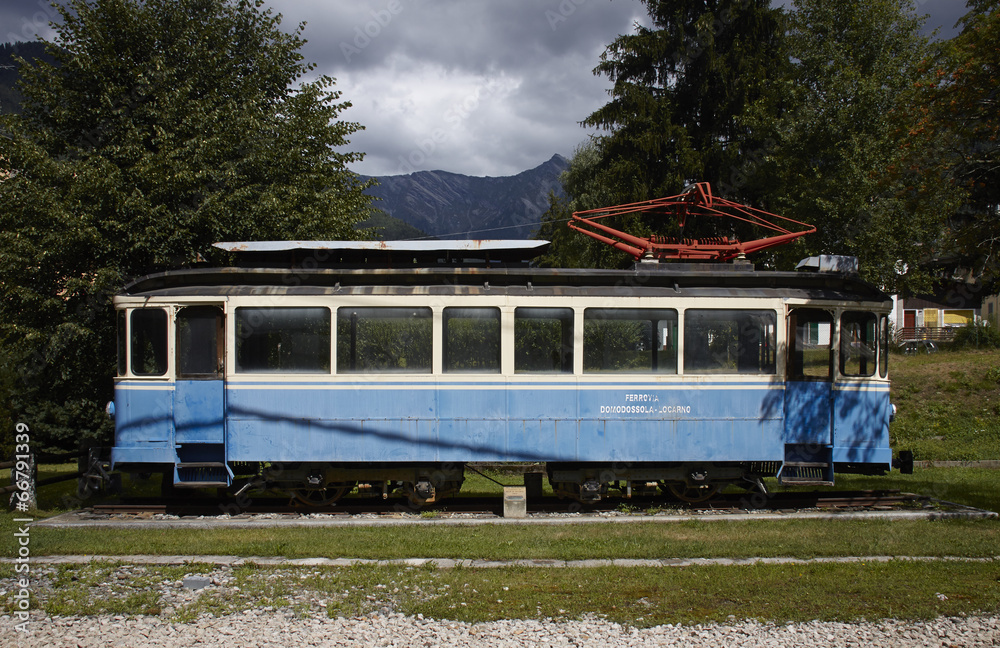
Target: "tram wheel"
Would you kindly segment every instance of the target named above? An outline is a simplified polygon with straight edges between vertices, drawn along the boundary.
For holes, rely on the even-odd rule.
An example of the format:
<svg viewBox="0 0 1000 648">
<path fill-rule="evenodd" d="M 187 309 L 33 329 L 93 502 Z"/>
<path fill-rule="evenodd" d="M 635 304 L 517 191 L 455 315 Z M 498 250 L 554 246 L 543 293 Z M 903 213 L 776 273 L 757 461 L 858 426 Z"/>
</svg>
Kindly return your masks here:
<svg viewBox="0 0 1000 648">
<path fill-rule="evenodd" d="M 438 503 L 459 492 L 462 484 L 461 480 L 446 481 L 436 486 L 428 480 L 422 479 L 416 482 L 405 482 L 401 484 L 402 491 L 412 506 L 417 508 Z"/>
<path fill-rule="evenodd" d="M 353 488 L 353 484 L 344 484 L 340 485 L 332 485 L 323 489 L 296 489 L 291 492 L 293 501 L 308 506 L 325 506 L 333 504 L 339 500 Z"/>
<path fill-rule="evenodd" d="M 718 484 L 708 484 L 696 486 L 689 486 L 685 484 L 669 483 L 666 485 L 667 489 L 675 498 L 688 503 L 698 503 L 706 501 L 713 497 L 719 490 Z"/>
</svg>

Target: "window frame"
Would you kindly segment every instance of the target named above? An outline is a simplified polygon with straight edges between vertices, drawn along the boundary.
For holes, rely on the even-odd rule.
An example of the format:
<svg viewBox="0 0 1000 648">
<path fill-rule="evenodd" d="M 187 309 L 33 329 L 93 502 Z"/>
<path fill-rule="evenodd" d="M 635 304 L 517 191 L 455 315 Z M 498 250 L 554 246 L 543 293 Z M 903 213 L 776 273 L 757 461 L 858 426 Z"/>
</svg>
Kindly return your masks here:
<svg viewBox="0 0 1000 648">
<path fill-rule="evenodd" d="M 707 308 L 685 308 L 683 315 L 683 371 L 685 375 L 723 375 L 764 376 L 777 375 L 778 313 L 772 308 Z M 771 318 L 771 322 L 765 322 L 765 332 L 757 346 L 757 369 L 750 371 L 742 370 L 741 366 L 749 355 L 742 354 L 744 336 L 746 331 L 740 323 L 743 319 L 729 319 L 728 322 L 737 326 L 735 341 L 736 346 L 735 369 L 731 370 L 716 362 L 714 368 L 700 362 L 691 362 L 695 348 L 704 347 L 707 358 L 712 343 L 710 339 L 703 344 L 694 337 L 697 331 L 707 330 L 705 326 L 697 327 L 691 320 L 697 318 L 704 313 L 739 313 L 747 317 Z M 760 362 L 761 349 L 770 359 L 765 363 Z M 730 352 L 731 341 L 726 344 L 726 353 L 728 358 Z M 724 323 L 727 319 L 715 319 L 711 321 Z"/>
<path fill-rule="evenodd" d="M 223 308 L 216 304 L 187 304 L 177 306 L 174 313 L 174 331 L 175 337 L 174 344 L 175 372 L 178 380 L 213 380 L 222 379 L 225 374 L 225 353 L 226 343 L 225 313 Z M 211 310 L 214 321 L 214 369 L 209 372 L 193 372 L 185 371 L 185 361 L 182 356 L 188 343 L 185 337 L 181 334 L 180 327 L 186 312 L 207 312 Z"/>
<path fill-rule="evenodd" d="M 128 319 L 128 368 L 132 376 L 142 378 L 160 378 L 167 377 L 171 368 L 170 337 L 170 324 L 171 318 L 166 308 L 157 307 L 130 308 Z M 162 354 L 162 371 L 156 371 L 150 372 L 137 370 L 136 362 L 143 354 L 136 354 L 136 344 L 146 342 L 147 340 L 138 341 L 136 337 L 137 331 L 143 330 L 137 326 L 136 317 L 146 317 L 146 314 L 162 317 L 162 349 L 152 348 L 153 355 Z"/>
<path fill-rule="evenodd" d="M 514 310 L 512 339 L 513 351 L 513 373 L 525 375 L 573 375 L 575 371 L 576 345 L 575 335 L 576 309 L 564 306 L 516 306 Z M 547 349 L 548 353 L 556 355 L 558 367 L 549 369 L 519 368 L 520 336 L 518 332 L 520 322 L 529 322 L 532 321 L 545 321 L 558 322 L 560 326 L 559 336 L 560 342 L 559 347 Z M 550 313 L 553 315 L 546 318 L 545 313 Z"/>
<path fill-rule="evenodd" d="M 790 309 L 787 317 L 788 327 L 788 337 L 786 341 L 787 355 L 787 379 L 797 381 L 829 382 L 834 379 L 836 362 L 835 361 L 837 316 L 829 310 L 812 306 L 798 306 Z M 800 348 L 800 342 L 798 338 L 800 314 L 809 316 L 805 323 L 814 324 L 826 323 L 830 326 L 827 348 L 827 374 L 823 376 L 806 374 L 805 370 L 807 366 L 804 355 L 805 348 Z M 801 371 L 796 371 L 798 367 L 796 353 L 803 353 Z"/>
<path fill-rule="evenodd" d="M 332 368 L 331 364 L 333 337 L 331 308 L 327 306 L 240 306 L 234 309 L 234 359 L 233 372 L 243 375 L 260 375 L 287 374 L 310 375 L 330 375 Z M 312 367 L 284 367 L 257 369 L 246 368 L 246 358 L 242 355 L 244 344 L 250 340 L 254 334 L 253 328 L 261 328 L 261 323 L 255 324 L 244 319 L 251 317 L 251 312 L 272 311 L 324 311 L 326 315 L 326 352 L 313 354 L 320 364 Z M 279 331 L 292 331 L 287 328 L 282 329 L 277 326 L 271 326 L 266 329 L 270 332 Z M 286 356 L 290 360 L 302 354 L 294 349 Z M 281 346 L 285 340 L 278 340 L 278 360 L 281 360 Z M 246 334 L 241 333 L 244 323 L 252 329 Z"/>
<path fill-rule="evenodd" d="M 400 374 L 425 375 L 434 373 L 434 355 L 436 351 L 434 336 L 435 325 L 434 321 L 436 316 L 431 306 L 341 306 L 336 308 L 336 314 L 334 328 L 334 347 L 337 359 L 334 373 L 340 375 L 396 375 Z M 426 358 L 418 357 L 427 363 L 418 365 L 416 369 L 408 367 L 398 368 L 377 367 L 373 368 L 358 368 L 358 329 L 358 312 L 369 314 L 376 312 L 388 314 L 392 312 L 403 314 L 407 312 L 413 313 L 414 321 L 426 322 L 426 331 L 422 330 L 418 331 L 427 352 Z M 346 342 L 342 342 L 341 328 L 342 322 L 346 322 L 350 329 L 350 333 L 346 338 Z M 383 320 L 403 320 L 403 316 L 384 317 Z M 345 354 L 341 344 L 347 345 Z M 341 318 L 342 312 L 349 316 Z M 366 319 L 377 319 L 369 316 Z"/>
<path fill-rule="evenodd" d="M 680 312 L 675 308 L 617 307 L 587 307 L 583 309 L 583 343 L 580 350 L 583 363 L 583 374 L 612 374 L 679 375 L 679 352 Z M 588 336 L 593 334 L 588 330 L 588 322 L 627 322 L 650 323 L 649 335 L 638 343 L 649 345 L 649 350 L 639 349 L 638 352 L 648 352 L 648 364 L 644 363 L 643 368 L 633 368 L 607 369 L 606 357 L 609 351 L 606 343 L 602 349 L 602 362 L 599 369 L 587 364 L 593 353 L 588 346 Z M 665 321 L 673 324 L 670 349 L 658 348 L 659 332 L 663 330 L 658 324 Z M 667 356 L 667 362 L 661 366 L 661 353 L 671 351 L 673 356 Z M 602 317 L 597 314 L 621 313 L 623 317 Z M 626 317 L 627 314 L 647 314 L 651 318 Z M 611 353 L 620 350 L 611 348 Z M 652 317 L 659 313 L 659 317 Z"/>
<path fill-rule="evenodd" d="M 879 315 L 871 311 L 846 310 L 840 314 L 839 323 L 839 339 L 838 352 L 839 358 L 838 369 L 841 376 L 851 378 L 874 378 L 879 372 Z M 871 355 L 869 358 L 862 357 L 858 364 L 859 372 L 850 374 L 847 370 L 847 362 L 852 355 L 850 352 L 854 343 L 849 338 L 848 319 L 859 319 L 852 324 L 862 324 L 861 319 L 874 323 L 871 330 L 872 339 L 868 341 L 862 340 L 856 341 L 868 348 Z M 871 367 L 866 373 L 864 368 L 870 363 Z M 861 330 L 867 334 L 868 330 L 866 327 Z"/>
<path fill-rule="evenodd" d="M 442 328 L 441 339 L 442 361 L 442 374 L 502 374 L 503 329 L 501 322 L 501 308 L 494 306 L 461 306 L 459 307 L 445 307 L 441 313 Z M 458 349 L 453 349 L 453 345 L 458 343 L 457 337 L 453 337 L 450 331 L 450 324 L 454 320 L 464 320 L 472 322 L 490 322 L 491 327 L 495 322 L 495 331 L 486 331 L 486 335 L 494 337 L 496 349 L 485 349 L 487 353 L 478 355 L 488 359 L 492 366 L 486 364 L 482 367 L 462 367 L 453 357 Z M 488 317 L 473 317 L 473 313 L 488 314 Z"/>
</svg>

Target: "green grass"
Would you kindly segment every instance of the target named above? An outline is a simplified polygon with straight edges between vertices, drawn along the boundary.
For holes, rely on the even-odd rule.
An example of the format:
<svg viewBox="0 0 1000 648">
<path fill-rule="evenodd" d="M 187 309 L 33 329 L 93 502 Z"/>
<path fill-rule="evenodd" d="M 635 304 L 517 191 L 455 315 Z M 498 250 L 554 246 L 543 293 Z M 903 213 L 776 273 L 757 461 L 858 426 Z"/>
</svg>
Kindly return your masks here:
<svg viewBox="0 0 1000 648">
<path fill-rule="evenodd" d="M 895 561 L 870 563 L 629 568 L 536 569 L 524 568 L 476 569 L 365 565 L 342 568 L 240 566 L 233 568 L 225 591 L 210 587 L 168 608 L 158 585 L 179 579 L 181 573 L 206 573 L 212 568 L 194 563 L 180 567 L 144 566 L 130 568 L 126 577 L 147 588 L 139 592 L 117 585 L 122 577 L 115 564 L 103 563 L 61 567 L 51 586 L 37 593 L 32 606 L 52 614 L 162 614 L 174 621 L 189 622 L 204 614 L 219 616 L 251 610 L 286 609 L 300 616 L 359 616 L 378 610 L 475 623 L 509 618 L 568 619 L 595 617 L 639 627 L 670 623 L 725 622 L 731 617 L 778 623 L 813 620 L 846 621 L 887 618 L 918 619 L 996 612 L 1000 607 L 1000 566 L 996 563 L 928 563 Z M 10 566 L 2 566 L 0 577 L 11 577 Z"/>
<path fill-rule="evenodd" d="M 1000 470 L 972 468 L 918 468 L 910 476 L 895 471 L 883 476 L 836 475 L 836 486 L 829 490 L 868 490 L 895 489 L 906 492 L 992 511 L 1000 513 Z"/>
<path fill-rule="evenodd" d="M 993 520 L 953 521 L 823 520 L 774 520 L 740 522 L 706 521 L 571 525 L 492 525 L 445 527 L 429 524 L 392 527 L 302 528 L 276 527 L 234 530 L 221 528 L 175 529 L 34 528 L 31 535 L 32 555 L 116 555 L 153 554 L 311 557 L 387 559 L 402 558 L 480 558 L 496 560 L 531 559 L 580 560 L 584 559 L 790 556 L 795 557 L 872 555 L 877 556 L 945 556 L 986 557 L 996 555 L 1000 542 L 1000 522 Z M 0 543 L 1 555 L 12 557 L 16 550 L 12 542 Z M 0 527 L 0 537 L 12 537 L 14 526 L 5 520 Z"/>
<path fill-rule="evenodd" d="M 944 351 L 934 354 L 894 355 L 890 362 L 890 378 L 892 382 L 892 402 L 898 406 L 898 415 L 890 430 L 893 448 L 913 450 L 916 460 L 967 460 L 1000 459 L 1000 352 L 994 351 Z"/>
</svg>

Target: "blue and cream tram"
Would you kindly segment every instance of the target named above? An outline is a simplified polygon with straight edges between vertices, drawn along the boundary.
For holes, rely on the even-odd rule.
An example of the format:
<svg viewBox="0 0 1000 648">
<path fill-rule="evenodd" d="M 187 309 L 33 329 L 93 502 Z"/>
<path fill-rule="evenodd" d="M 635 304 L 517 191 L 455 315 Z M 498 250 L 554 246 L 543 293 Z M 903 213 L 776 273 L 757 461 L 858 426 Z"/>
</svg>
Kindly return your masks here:
<svg viewBox="0 0 1000 648">
<path fill-rule="evenodd" d="M 521 262 L 546 244 L 538 241 L 436 241 L 432 244 L 404 242 L 301 242 L 218 244 L 241 259 L 239 266 L 168 271 L 138 279 L 115 298 L 119 331 L 113 467 L 123 471 L 162 472 L 175 488 L 266 487 L 290 491 L 306 502 L 328 503 L 353 490 L 374 494 L 404 493 L 417 503 L 432 502 L 461 487 L 465 464 L 475 462 L 543 462 L 557 492 L 591 502 L 616 489 L 625 494 L 663 489 L 686 501 L 705 499 L 726 483 L 753 484 L 776 474 L 783 483 L 832 483 L 835 472 L 879 474 L 891 468 L 889 385 L 887 371 L 889 297 L 841 266 L 830 270 L 810 263 L 796 272 L 759 272 L 747 261 L 718 264 L 637 263 L 631 270 L 538 269 Z"/>
</svg>

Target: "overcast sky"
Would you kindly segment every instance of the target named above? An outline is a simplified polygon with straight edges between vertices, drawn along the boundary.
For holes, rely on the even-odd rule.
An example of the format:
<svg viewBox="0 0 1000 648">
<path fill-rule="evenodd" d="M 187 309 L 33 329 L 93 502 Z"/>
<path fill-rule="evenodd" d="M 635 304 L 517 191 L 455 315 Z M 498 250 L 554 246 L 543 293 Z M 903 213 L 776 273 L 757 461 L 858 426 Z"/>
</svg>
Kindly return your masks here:
<svg viewBox="0 0 1000 648">
<path fill-rule="evenodd" d="M 636 0 L 266 0 L 266 4 L 284 16 L 283 25 L 288 30 L 305 21 L 305 60 L 317 63 L 317 72 L 336 78 L 336 86 L 353 105 L 342 117 L 362 124 L 366 130 L 354 134 L 350 150 L 366 152 L 365 160 L 351 167 L 366 175 L 388 175 L 438 169 L 471 175 L 511 175 L 538 165 L 557 153 L 569 157 L 588 134 L 578 123 L 607 101 L 608 79 L 591 74 L 603 50 L 618 34 L 630 32 L 635 21 L 644 21 L 643 6 Z M 3 0 L 0 12 L 2 41 L 31 40 L 36 33 L 51 39 L 49 0 Z M 953 34 L 952 26 L 965 12 L 963 0 L 916 0 L 919 12 L 929 14 L 928 29 L 939 28 L 945 37 Z"/>
</svg>

